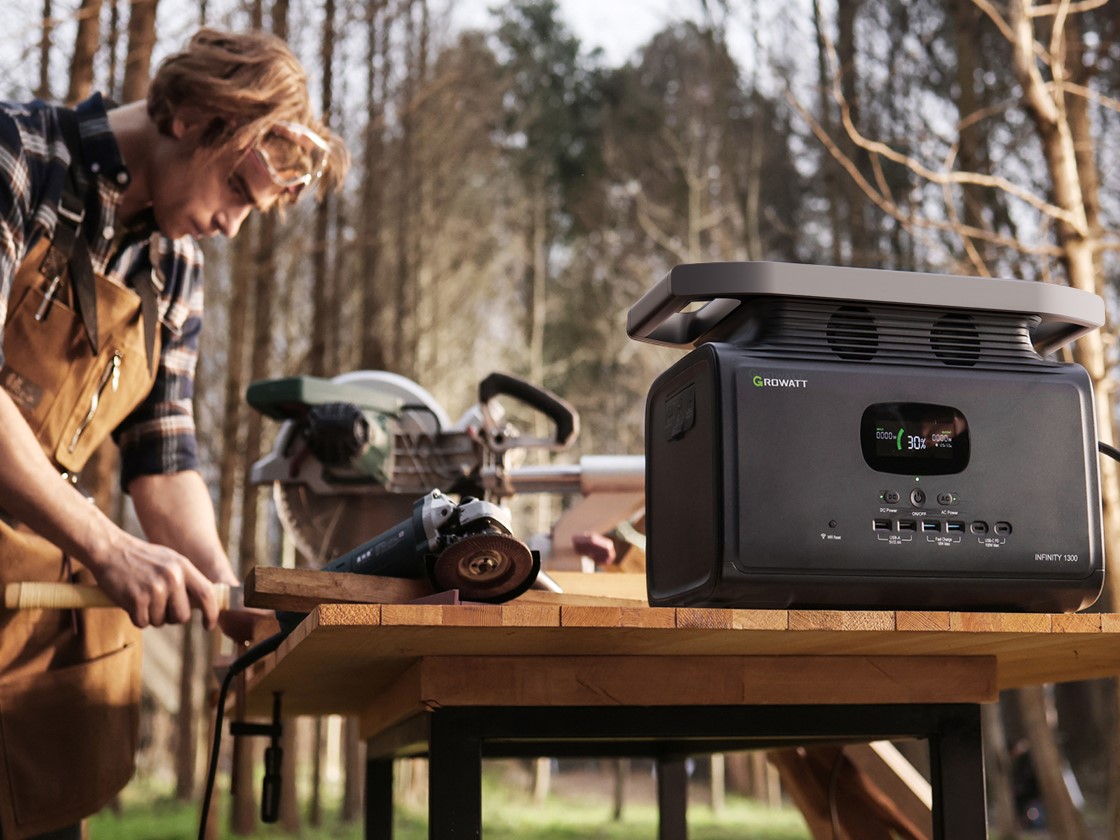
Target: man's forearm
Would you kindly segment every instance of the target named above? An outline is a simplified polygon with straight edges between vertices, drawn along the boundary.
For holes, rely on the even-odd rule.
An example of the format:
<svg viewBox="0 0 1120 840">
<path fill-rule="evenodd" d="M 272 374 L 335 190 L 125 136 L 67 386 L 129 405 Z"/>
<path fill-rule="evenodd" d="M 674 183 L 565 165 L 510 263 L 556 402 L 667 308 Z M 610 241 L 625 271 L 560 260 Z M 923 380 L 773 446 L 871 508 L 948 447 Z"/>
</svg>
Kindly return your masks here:
<svg viewBox="0 0 1120 840">
<path fill-rule="evenodd" d="M 63 480 L 43 453 L 38 442 L 24 418 L 7 393 L 0 387 L 0 507 L 21 521 L 85 565 L 95 567 L 111 554 L 115 525 L 71 485 Z"/>
<path fill-rule="evenodd" d="M 139 476 L 131 482 L 128 489 L 141 524 L 149 540 L 170 547 L 188 558 L 210 580 L 233 584 L 239 583 L 217 533 L 213 504 L 204 481 L 198 471 L 188 470 L 177 473 Z"/>
</svg>

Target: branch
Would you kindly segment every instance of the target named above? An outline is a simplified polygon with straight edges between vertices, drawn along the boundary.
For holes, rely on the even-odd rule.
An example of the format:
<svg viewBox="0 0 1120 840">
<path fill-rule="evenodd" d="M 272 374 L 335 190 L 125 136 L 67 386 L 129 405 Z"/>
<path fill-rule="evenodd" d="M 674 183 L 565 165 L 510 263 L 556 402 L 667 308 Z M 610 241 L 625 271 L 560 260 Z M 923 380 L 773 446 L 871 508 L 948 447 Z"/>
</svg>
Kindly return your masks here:
<svg viewBox="0 0 1120 840">
<path fill-rule="evenodd" d="M 1064 253 L 1058 246 L 1042 244 L 1029 246 L 1018 240 L 1000 236 L 990 231 L 968 225 L 955 226 L 947 223 L 905 213 L 892 201 L 886 198 L 870 184 L 859 170 L 858 166 L 841 150 L 815 119 L 790 91 L 786 92 L 787 99 L 809 125 L 814 134 L 831 155 L 844 169 L 869 199 L 882 211 L 911 230 L 918 227 L 967 236 L 1024 253 L 1039 256 L 1059 257 Z"/>
<path fill-rule="evenodd" d="M 1062 82 L 1060 86 L 1062 91 L 1068 92 L 1082 97 L 1115 111 L 1120 112 L 1120 99 L 1113 98 L 1100 93 L 1086 86 L 1070 82 Z M 1057 83 L 1051 82 L 1047 87 L 1054 87 Z"/>
<path fill-rule="evenodd" d="M 842 94 L 836 89 L 834 83 L 834 97 L 840 107 L 842 122 L 846 132 L 854 144 L 871 154 L 881 156 L 905 167 L 926 180 L 936 184 L 969 184 L 1001 190 L 1019 199 L 1042 213 L 1063 221 L 1077 229 L 1079 223 L 1075 216 L 1062 208 L 1048 202 L 1005 178 L 967 171 L 939 172 L 931 169 L 912 157 L 898 152 L 886 144 L 865 138 L 852 122 L 849 105 Z"/>
<path fill-rule="evenodd" d="M 1082 2 L 1070 2 L 1033 7 L 1028 12 L 1029 16 L 1036 18 L 1057 15 L 1065 7 L 1065 13 L 1072 14 L 1078 14 L 1105 6 L 1110 0 L 1082 0 Z"/>
</svg>

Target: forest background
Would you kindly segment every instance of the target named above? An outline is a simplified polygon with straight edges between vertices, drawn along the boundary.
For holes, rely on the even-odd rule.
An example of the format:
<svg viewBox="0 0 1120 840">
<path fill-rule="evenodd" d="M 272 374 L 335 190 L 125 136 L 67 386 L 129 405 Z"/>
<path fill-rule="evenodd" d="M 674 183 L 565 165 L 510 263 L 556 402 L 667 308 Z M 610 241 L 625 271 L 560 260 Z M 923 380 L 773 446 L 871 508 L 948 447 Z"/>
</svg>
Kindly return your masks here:
<svg viewBox="0 0 1120 840">
<path fill-rule="evenodd" d="M 424 0 L 42 0 L 4 9 L 9 33 L 0 44 L 0 96 L 77 101 L 96 88 L 123 102 L 142 97 L 151 68 L 201 24 L 270 29 L 289 40 L 310 71 L 316 100 L 353 152 L 355 165 L 341 196 L 249 222 L 234 242 L 207 242 L 207 322 L 196 397 L 199 432 L 223 537 L 240 566 L 279 562 L 282 540 L 266 493 L 244 481 L 249 465 L 269 448 L 274 430 L 243 404 L 245 385 L 263 377 L 378 368 L 419 381 L 455 416 L 475 401 L 478 381 L 494 369 L 510 372 L 553 390 L 577 406 L 584 422 L 574 455 L 641 453 L 644 396 L 653 377 L 681 354 L 631 342 L 624 333 L 627 308 L 674 264 L 710 260 L 774 260 L 1019 278 L 1089 288 L 1114 306 L 1120 200 L 1120 1 L 1041 2 L 1025 0 L 692 0 L 632 55 L 612 61 L 581 43 L 553 0 L 521 0 L 496 6 L 475 29 L 456 26 L 455 6 Z M 1013 836 L 1009 745 L 1029 743 L 1055 836 L 1077 840 L 1092 826 L 1120 839 L 1119 698 L 1112 680 L 1018 691 L 985 711 L 994 833 Z M 196 628 L 176 636 L 173 675 L 152 691 L 153 707 L 177 711 L 173 773 L 180 796 L 195 797 L 205 717 L 202 686 L 209 649 Z M 1095 379 L 1100 439 L 1111 442 L 1115 335 L 1109 327 L 1079 342 L 1072 355 Z M 1108 462 L 1102 468 L 1108 546 L 1120 546 L 1116 469 Z M 128 504 L 113 490 L 111 450 L 90 469 L 103 503 L 125 518 Z M 1098 608 L 1120 609 L 1115 574 Z M 353 810 L 361 789 L 351 784 L 343 807 Z"/>
</svg>

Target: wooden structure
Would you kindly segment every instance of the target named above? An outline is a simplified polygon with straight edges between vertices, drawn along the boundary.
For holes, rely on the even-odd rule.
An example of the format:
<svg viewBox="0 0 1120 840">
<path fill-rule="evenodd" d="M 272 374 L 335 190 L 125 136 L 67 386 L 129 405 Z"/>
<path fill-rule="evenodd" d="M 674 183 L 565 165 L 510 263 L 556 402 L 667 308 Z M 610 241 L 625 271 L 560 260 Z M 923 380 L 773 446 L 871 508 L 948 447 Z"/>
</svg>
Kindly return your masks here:
<svg viewBox="0 0 1120 840">
<path fill-rule="evenodd" d="M 367 837 L 391 837 L 392 757 L 430 755 L 430 838 L 479 837 L 481 815 L 480 768 L 482 756 L 575 755 L 651 755 L 663 760 L 663 791 L 673 784 L 674 761 L 690 754 L 750 748 L 917 737 L 931 740 L 934 838 L 977 840 L 986 836 L 979 704 L 995 701 L 1003 688 L 1120 674 L 1120 614 L 993 614 L 941 612 L 664 609 L 643 607 L 627 593 L 603 605 L 590 596 L 533 593 L 510 605 L 328 604 L 317 606 L 276 652 L 249 672 L 249 714 L 267 715 L 278 692 L 285 715 L 338 713 L 357 716 L 370 747 L 367 786 Z M 686 837 L 683 803 L 663 795 L 661 838 Z M 265 585 L 255 600 L 268 602 Z"/>
</svg>

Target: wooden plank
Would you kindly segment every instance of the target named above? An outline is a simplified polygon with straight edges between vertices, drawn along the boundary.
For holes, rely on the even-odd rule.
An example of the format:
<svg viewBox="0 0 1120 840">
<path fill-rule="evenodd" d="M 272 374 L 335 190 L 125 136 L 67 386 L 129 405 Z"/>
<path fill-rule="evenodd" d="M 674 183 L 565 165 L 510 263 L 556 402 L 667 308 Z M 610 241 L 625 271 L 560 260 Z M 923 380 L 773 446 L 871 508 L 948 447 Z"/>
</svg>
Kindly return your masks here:
<svg viewBox="0 0 1120 840">
<path fill-rule="evenodd" d="M 899 702 L 992 702 L 997 698 L 995 657 L 792 657 L 596 656 L 535 657 L 425 657 L 422 661 L 421 702 L 425 707 L 448 706 L 626 705 L 849 704 Z"/>
<path fill-rule="evenodd" d="M 789 614 L 786 610 L 737 610 L 731 610 L 732 615 L 731 628 L 737 630 L 788 630 Z"/>
<path fill-rule="evenodd" d="M 501 606 L 486 604 L 463 604 L 452 606 L 441 606 L 442 616 L 440 623 L 444 626 L 501 626 L 502 620 Z"/>
<path fill-rule="evenodd" d="M 519 601 L 514 601 L 501 605 L 501 625 L 509 627 L 560 627 L 560 606 L 537 604 L 526 604 Z"/>
<path fill-rule="evenodd" d="M 402 674 L 374 693 L 358 716 L 359 724 L 359 736 L 363 739 L 367 739 L 406 718 L 426 710 L 419 700 L 421 693 L 421 661 L 417 660 Z"/>
<path fill-rule="evenodd" d="M 1051 631 L 1055 633 L 1100 633 L 1102 629 L 1101 613 L 1076 613 L 1072 614 L 1056 614 L 1051 617 Z"/>
<path fill-rule="evenodd" d="M 561 606 L 561 627 L 591 627 L 612 628 L 621 626 L 621 608 L 617 607 L 591 606 Z"/>
<path fill-rule="evenodd" d="M 954 631 L 968 632 L 1049 633 L 1051 629 L 1051 616 L 1047 614 L 1015 613 L 963 613 L 955 612 L 950 614 L 950 628 Z"/>
<path fill-rule="evenodd" d="M 728 609 L 713 609 L 679 608 L 676 611 L 676 626 L 680 628 L 719 629 L 733 629 L 733 612 Z"/>
<path fill-rule="evenodd" d="M 386 604 L 381 606 L 381 624 L 388 625 L 429 626 L 443 624 L 443 607 L 436 605 Z"/>
<path fill-rule="evenodd" d="M 565 594 L 576 595 L 587 595 L 618 598 L 628 600 L 637 600 L 648 604 L 645 574 L 619 574 L 548 571 L 547 573 L 562 589 Z"/>
<path fill-rule="evenodd" d="M 557 593 L 538 590 L 529 590 L 510 603 L 539 604 L 561 606 L 614 606 L 630 608 L 637 606 L 646 606 L 645 598 L 637 599 L 599 595 L 572 593 Z"/>
<path fill-rule="evenodd" d="M 943 611 L 899 611 L 896 613 L 895 624 L 896 630 L 903 631 L 922 631 L 929 632 L 950 630 L 950 613 Z"/>
<path fill-rule="evenodd" d="M 888 611 L 811 610 L 789 610 L 789 630 L 823 630 L 846 631 L 871 630 L 895 630 L 895 613 Z"/>
<path fill-rule="evenodd" d="M 629 608 L 623 607 L 620 611 L 620 626 L 635 628 L 657 628 L 668 629 L 676 626 L 677 610 L 670 608 Z"/>
<path fill-rule="evenodd" d="M 327 572 L 319 570 L 278 568 L 258 566 L 250 570 L 244 581 L 244 599 L 247 606 L 269 609 L 308 612 L 320 603 L 404 603 L 433 594 L 432 588 L 426 580 Z"/>
</svg>

